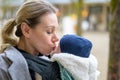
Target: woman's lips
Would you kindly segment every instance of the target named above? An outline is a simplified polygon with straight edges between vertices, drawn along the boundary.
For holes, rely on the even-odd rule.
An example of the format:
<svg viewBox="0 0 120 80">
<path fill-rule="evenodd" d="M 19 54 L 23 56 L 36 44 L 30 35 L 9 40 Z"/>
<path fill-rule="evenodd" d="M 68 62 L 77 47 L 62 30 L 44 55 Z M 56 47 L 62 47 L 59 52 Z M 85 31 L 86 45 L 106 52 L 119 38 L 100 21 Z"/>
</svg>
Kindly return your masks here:
<svg viewBox="0 0 120 80">
<path fill-rule="evenodd" d="M 55 47 L 54 45 L 53 50 L 55 50 L 56 46 Z"/>
</svg>

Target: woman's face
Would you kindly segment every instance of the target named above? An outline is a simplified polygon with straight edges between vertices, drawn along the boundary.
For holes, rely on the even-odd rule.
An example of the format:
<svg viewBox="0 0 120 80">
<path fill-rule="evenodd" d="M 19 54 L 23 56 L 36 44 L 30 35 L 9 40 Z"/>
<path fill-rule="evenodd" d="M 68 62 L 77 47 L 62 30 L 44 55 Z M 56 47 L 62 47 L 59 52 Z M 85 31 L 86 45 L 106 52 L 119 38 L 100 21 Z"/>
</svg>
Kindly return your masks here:
<svg viewBox="0 0 120 80">
<path fill-rule="evenodd" d="M 49 55 L 50 52 L 54 50 L 56 46 L 56 42 L 58 41 L 58 38 L 56 34 L 56 29 L 58 26 L 58 22 L 57 17 L 55 13 L 50 13 L 43 15 L 40 19 L 40 23 L 39 24 L 35 26 L 36 27 L 32 29 L 31 27 L 31 29 L 29 41 L 31 45 L 36 52 L 40 52 L 40 53 L 45 55 Z"/>
</svg>

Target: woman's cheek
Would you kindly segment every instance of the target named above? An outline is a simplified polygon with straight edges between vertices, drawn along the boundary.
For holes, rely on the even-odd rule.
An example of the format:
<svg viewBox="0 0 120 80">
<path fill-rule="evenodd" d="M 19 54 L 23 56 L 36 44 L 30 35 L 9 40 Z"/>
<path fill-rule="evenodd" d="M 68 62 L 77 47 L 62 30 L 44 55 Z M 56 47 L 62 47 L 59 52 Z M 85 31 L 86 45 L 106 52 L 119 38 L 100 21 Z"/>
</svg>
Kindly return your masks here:
<svg viewBox="0 0 120 80">
<path fill-rule="evenodd" d="M 53 38 L 49 37 L 48 36 L 47 41 L 51 46 L 53 44 L 52 39 Z"/>
</svg>

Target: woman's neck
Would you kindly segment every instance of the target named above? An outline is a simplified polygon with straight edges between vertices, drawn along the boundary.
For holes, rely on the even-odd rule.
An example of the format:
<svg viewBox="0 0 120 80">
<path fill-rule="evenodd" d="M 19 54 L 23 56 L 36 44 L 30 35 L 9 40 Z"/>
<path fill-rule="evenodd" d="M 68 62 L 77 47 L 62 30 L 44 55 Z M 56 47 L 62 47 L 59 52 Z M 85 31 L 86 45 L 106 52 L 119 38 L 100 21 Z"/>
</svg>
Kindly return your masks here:
<svg viewBox="0 0 120 80">
<path fill-rule="evenodd" d="M 19 41 L 17 46 L 18 48 L 27 52 L 33 55 L 39 55 L 39 51 L 38 53 L 34 48 L 33 46 L 32 48 L 32 46 L 27 39 L 26 39 L 22 37 L 21 37 Z"/>
</svg>

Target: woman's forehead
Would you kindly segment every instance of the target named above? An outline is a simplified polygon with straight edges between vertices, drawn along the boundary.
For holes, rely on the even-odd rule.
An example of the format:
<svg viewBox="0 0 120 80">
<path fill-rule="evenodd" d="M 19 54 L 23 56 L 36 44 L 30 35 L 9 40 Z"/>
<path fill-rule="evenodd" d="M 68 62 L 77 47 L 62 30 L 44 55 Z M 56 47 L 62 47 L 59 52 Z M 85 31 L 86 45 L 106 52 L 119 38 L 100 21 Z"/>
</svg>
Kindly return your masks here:
<svg viewBox="0 0 120 80">
<path fill-rule="evenodd" d="M 40 19 L 40 24 L 44 25 L 49 28 L 54 27 L 58 27 L 58 22 L 56 14 L 52 13 L 53 14 L 49 14 L 43 15 Z"/>
<path fill-rule="evenodd" d="M 40 17 L 40 18 L 41 21 L 46 22 L 48 21 L 53 22 L 51 21 L 55 22 L 56 21 L 57 23 L 57 17 L 55 13 L 48 13 L 43 15 Z"/>
</svg>

